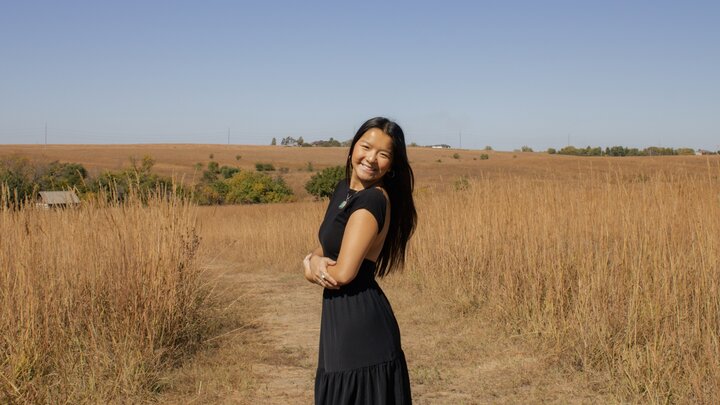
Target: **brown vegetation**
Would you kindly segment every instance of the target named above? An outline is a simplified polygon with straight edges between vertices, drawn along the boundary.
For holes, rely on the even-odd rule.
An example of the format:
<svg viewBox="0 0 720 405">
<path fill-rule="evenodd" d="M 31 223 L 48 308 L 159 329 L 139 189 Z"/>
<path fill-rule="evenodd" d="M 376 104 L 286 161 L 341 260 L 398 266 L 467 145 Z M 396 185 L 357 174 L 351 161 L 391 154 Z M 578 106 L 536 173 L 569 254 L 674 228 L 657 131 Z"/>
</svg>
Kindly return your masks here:
<svg viewBox="0 0 720 405">
<path fill-rule="evenodd" d="M 109 401 L 134 402 L 162 386 L 161 373 L 170 365 L 195 348 L 211 329 L 213 319 L 204 280 L 198 267 L 193 261 L 198 242 L 193 207 L 176 200 L 156 197 L 143 204 L 136 197 L 121 205 L 90 202 L 77 209 L 43 210 L 31 206 L 0 209 L 0 306 L 2 313 L 0 320 L 0 403 L 105 403 Z M 3 190 L 3 199 L 7 198 L 7 190 Z"/>
<path fill-rule="evenodd" d="M 579 370 L 600 370 L 611 375 L 619 398 L 654 403 L 717 403 L 720 390 L 720 199 L 720 167 L 715 165 L 702 174 L 671 170 L 649 174 L 625 173 L 620 170 L 572 182 L 541 178 L 493 177 L 473 182 L 469 190 L 421 197 L 419 214 L 421 227 L 413 242 L 409 276 L 419 290 L 442 290 L 455 296 L 459 311 L 486 310 L 512 334 L 532 336 L 557 355 L 559 360 Z"/>
<path fill-rule="evenodd" d="M 436 302 L 452 301 L 448 307 L 438 306 L 448 319 L 479 312 L 503 327 L 507 333 L 542 346 L 555 362 L 581 372 L 605 372 L 619 401 L 637 401 L 659 403 L 716 402 L 720 386 L 720 347 L 718 343 L 720 324 L 720 206 L 718 193 L 720 166 L 707 160 L 704 170 L 688 171 L 673 165 L 664 170 L 641 171 L 614 166 L 603 172 L 578 173 L 574 181 L 558 171 L 555 176 L 489 175 L 482 179 L 469 181 L 467 189 L 419 192 L 418 201 L 420 224 L 411 246 L 407 272 L 393 281 L 402 285 L 401 292 Z M 297 268 L 297 261 L 313 244 L 324 205 L 312 204 L 217 209 L 204 222 L 220 246 L 231 246 L 232 258 L 252 266 L 266 266 L 280 271 Z M 245 226 L 227 224 L 230 217 Z"/>
<path fill-rule="evenodd" d="M 665 403 L 717 403 L 720 386 L 720 163 L 716 157 L 588 158 L 526 153 L 460 151 L 460 159 L 452 159 L 453 151 L 411 148 L 409 154 L 418 179 L 419 228 L 412 242 L 406 272 L 383 283 L 390 289 L 408 347 L 411 378 L 419 397 L 432 402 L 433 391 L 454 384 L 440 377 L 448 373 L 447 355 L 466 362 L 476 361 L 479 332 L 458 326 L 500 325 L 503 335 L 543 349 L 542 368 L 550 364 L 565 366 L 569 373 L 607 376 L 597 390 L 609 389 L 618 401 Z M 160 224 L 189 224 L 190 211 L 151 206 L 147 208 L 56 212 L 2 211 L 2 257 L 27 257 L 0 263 L 25 263 L 15 269 L 40 268 L 42 272 L 17 272 L 50 281 L 49 272 L 60 275 L 45 286 L 59 291 L 76 279 L 86 284 L 111 276 L 103 285 L 123 289 L 124 296 L 134 296 L 142 282 L 119 283 L 137 276 L 101 271 L 99 263 L 114 269 L 117 263 L 159 259 L 166 251 L 179 252 L 172 238 L 150 226 L 153 215 Z M 201 208 L 198 219 L 202 241 L 198 256 L 203 266 L 266 271 L 257 294 L 274 294 L 273 282 L 299 272 L 299 260 L 314 246 L 325 203 L 308 201 L 290 204 Z M 170 159 L 181 146 L 139 146 L 136 153 L 123 149 L 121 162 L 132 154 L 151 154 L 159 167 L 173 163 L 187 171 L 212 151 L 221 164 L 231 164 L 240 153 L 248 167 L 258 160 L 291 169 L 296 193 L 311 174 L 300 170 L 311 160 L 317 170 L 343 161 L 344 149 L 203 146 L 196 154 Z M 36 391 L 63 384 L 89 391 L 83 395 L 120 395 L 133 392 L 128 382 L 100 389 L 77 376 L 82 367 L 100 367 L 111 356 L 102 351 L 78 352 L 91 346 L 85 343 L 66 352 L 58 351 L 58 358 L 79 367 L 64 380 L 37 379 Z M 33 298 L 24 302 L 21 295 L 7 293 L 19 282 L 4 275 L 2 308 L 11 308 L 29 319 L 37 313 L 79 313 L 78 308 L 97 308 L 89 298 L 74 303 L 71 311 L 62 300 L 46 300 L 49 294 L 21 293 Z M 407 327 L 419 296 L 423 303 L 433 303 L 432 319 L 462 332 L 424 335 Z M 139 381 L 131 360 L 115 364 L 116 381 Z M 39 356 L 22 354 L 13 366 L 2 370 L 17 379 L 18 370 L 36 369 L 23 364 Z M 118 231 L 102 218 L 112 218 L 137 249 L 117 248 Z M 41 342 L 38 347 L 52 347 L 35 320 L 26 341 Z M 291 365 L 306 371 L 306 394 L 311 388 L 313 361 L 302 360 Z M 168 292 L 153 288 L 145 303 L 164 302 Z M 252 398 L 261 389 L 249 383 L 233 395 Z M 475 386 L 455 386 L 471 399 L 482 395 Z M 223 345 L 233 339 L 232 327 L 213 342 Z M 3 327 L 19 342 L 24 327 Z M 126 316 L 123 325 L 144 325 L 145 320 Z M 454 354 L 433 347 L 437 345 L 463 347 Z M 5 345 L 21 353 L 27 351 L 19 345 Z M 86 159 L 62 158 L 92 166 Z M 172 273 L 142 279 L 149 283 Z M 108 337 L 120 331 L 115 327 L 104 332 Z M 538 397 L 529 396 L 515 399 L 541 401 Z M 466 176 L 459 187 L 452 187 L 461 176 Z M 52 245 L 53 240 L 64 240 L 60 248 Z M 82 297 L 108 297 L 107 292 Z M 480 160 L 480 153 L 489 153 L 489 160 Z M 503 402 L 486 396 L 482 402 Z M 231 390 L 230 383 L 214 386 Z M 217 396 L 199 397 L 220 402 Z M 48 250 L 48 256 L 30 254 Z"/>
</svg>

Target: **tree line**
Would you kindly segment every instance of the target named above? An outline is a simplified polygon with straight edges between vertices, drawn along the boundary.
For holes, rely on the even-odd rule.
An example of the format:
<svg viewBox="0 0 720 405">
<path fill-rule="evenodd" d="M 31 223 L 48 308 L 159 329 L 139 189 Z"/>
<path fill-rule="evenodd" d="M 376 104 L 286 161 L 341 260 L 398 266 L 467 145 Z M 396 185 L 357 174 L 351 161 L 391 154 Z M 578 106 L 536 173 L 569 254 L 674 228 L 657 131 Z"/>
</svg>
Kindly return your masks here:
<svg viewBox="0 0 720 405">
<path fill-rule="evenodd" d="M 614 146 L 605 148 L 588 146 L 584 148 L 580 148 L 573 146 L 567 146 L 557 150 L 554 148 L 550 148 L 546 151 L 550 154 L 557 154 L 579 156 L 611 156 L 615 157 L 634 156 L 659 156 L 682 155 L 695 155 L 695 150 L 691 148 L 679 148 L 661 147 L 653 146 L 641 149 L 637 148 L 632 148 L 621 146 Z M 714 154 L 718 152 L 709 152 L 709 154 Z"/>
<path fill-rule="evenodd" d="M 345 147 L 350 146 L 351 140 L 344 141 L 340 141 L 335 139 L 331 137 L 327 140 L 319 140 L 311 142 L 306 142 L 301 135 L 298 139 L 291 136 L 281 138 L 280 145 L 283 146 L 316 147 Z M 271 145 L 273 146 L 277 145 L 277 140 L 274 136 L 271 141 Z"/>
<path fill-rule="evenodd" d="M 103 198 L 123 200 L 132 192 L 143 198 L 157 192 L 172 193 L 201 205 L 267 203 L 293 201 L 294 194 L 281 175 L 273 176 L 267 173 L 275 170 L 271 164 L 258 163 L 254 171 L 232 166 L 220 165 L 212 160 L 206 165 L 199 163 L 195 165 L 196 170 L 203 170 L 198 181 L 188 187 L 168 177 L 151 172 L 155 162 L 149 155 L 142 158 L 130 158 L 130 168 L 115 171 L 107 170 L 93 177 L 82 164 L 55 161 L 48 163 L 34 163 L 26 158 L 14 156 L 0 159 L 0 185 L 6 194 L 5 203 L 15 205 L 34 200 L 40 191 L 74 191 L 83 200 Z M 344 177 L 344 167 L 338 166 L 328 168 L 314 174 L 304 186 L 308 193 L 318 198 L 330 196 L 337 182 Z M 280 173 L 286 173 L 287 169 L 281 168 Z"/>
</svg>

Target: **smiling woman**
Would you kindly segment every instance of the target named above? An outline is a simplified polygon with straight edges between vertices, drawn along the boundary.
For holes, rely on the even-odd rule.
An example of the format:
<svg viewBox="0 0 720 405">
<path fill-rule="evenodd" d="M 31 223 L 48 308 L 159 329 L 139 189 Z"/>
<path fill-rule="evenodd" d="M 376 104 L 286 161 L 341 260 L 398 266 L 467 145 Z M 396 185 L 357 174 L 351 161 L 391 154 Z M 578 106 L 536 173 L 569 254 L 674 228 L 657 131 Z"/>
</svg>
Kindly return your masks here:
<svg viewBox="0 0 720 405">
<path fill-rule="evenodd" d="M 416 225 L 416 213 L 412 195 L 414 176 L 408 162 L 403 131 L 397 124 L 385 118 L 379 117 L 368 120 L 360 128 L 352 141 L 346 167 L 346 179 L 339 182 L 331 199 L 319 232 L 320 247 L 304 259 L 305 276 L 307 280 L 324 288 L 318 365 L 315 384 L 315 404 L 411 404 L 411 396 L 407 366 L 401 345 L 399 328 L 390 304 L 375 279 L 400 268 L 404 263 L 406 245 Z"/>
</svg>

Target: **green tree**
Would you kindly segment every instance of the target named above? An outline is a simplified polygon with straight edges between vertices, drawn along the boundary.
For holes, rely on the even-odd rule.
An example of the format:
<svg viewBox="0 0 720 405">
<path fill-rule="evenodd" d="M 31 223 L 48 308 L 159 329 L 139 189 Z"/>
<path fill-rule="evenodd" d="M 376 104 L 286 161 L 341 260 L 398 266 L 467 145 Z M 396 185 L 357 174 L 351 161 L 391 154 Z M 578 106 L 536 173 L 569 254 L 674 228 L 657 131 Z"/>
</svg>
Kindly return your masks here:
<svg viewBox="0 0 720 405">
<path fill-rule="evenodd" d="M 37 185 L 40 190 L 53 191 L 57 191 L 75 189 L 82 193 L 86 191 L 88 172 L 81 164 L 75 163 L 62 163 L 55 161 L 47 165 L 37 168 Z"/>
<path fill-rule="evenodd" d="M 0 160 L 0 187 L 3 186 L 7 187 L 9 200 L 5 203 L 14 204 L 18 204 L 27 199 L 32 197 L 37 190 L 35 184 L 35 170 L 27 158 L 14 157 L 11 157 Z"/>
<path fill-rule="evenodd" d="M 345 168 L 342 166 L 336 166 L 327 168 L 313 175 L 309 181 L 305 185 L 306 191 L 310 194 L 317 197 L 327 197 L 331 196 L 338 182 L 345 178 Z"/>
</svg>

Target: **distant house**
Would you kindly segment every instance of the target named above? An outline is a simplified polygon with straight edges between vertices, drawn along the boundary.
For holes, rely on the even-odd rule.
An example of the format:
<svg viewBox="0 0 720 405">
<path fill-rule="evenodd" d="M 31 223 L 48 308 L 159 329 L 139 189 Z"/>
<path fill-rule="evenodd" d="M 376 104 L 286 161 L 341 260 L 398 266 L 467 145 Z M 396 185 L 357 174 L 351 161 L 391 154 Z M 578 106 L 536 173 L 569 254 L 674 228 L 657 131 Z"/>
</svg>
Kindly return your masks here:
<svg viewBox="0 0 720 405">
<path fill-rule="evenodd" d="M 439 144 L 435 145 L 430 145 L 431 148 L 436 149 L 449 149 L 450 147 L 450 145 L 444 144 Z"/>
<path fill-rule="evenodd" d="M 79 205 L 80 200 L 76 194 L 72 191 L 40 191 L 37 203 L 35 204 L 39 207 L 47 209 L 54 208 L 60 208 Z"/>
<path fill-rule="evenodd" d="M 700 149 L 696 151 L 696 155 L 714 155 L 715 153 L 715 152 L 703 149 Z"/>
</svg>

